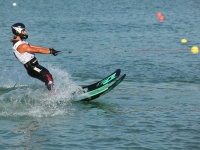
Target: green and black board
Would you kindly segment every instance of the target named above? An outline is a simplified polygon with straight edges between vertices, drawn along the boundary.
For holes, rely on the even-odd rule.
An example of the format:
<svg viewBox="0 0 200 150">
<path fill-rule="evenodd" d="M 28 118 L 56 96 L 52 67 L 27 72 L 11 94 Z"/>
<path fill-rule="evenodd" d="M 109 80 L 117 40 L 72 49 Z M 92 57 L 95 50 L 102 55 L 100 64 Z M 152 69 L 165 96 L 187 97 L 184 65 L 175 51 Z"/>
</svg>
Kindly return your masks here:
<svg viewBox="0 0 200 150">
<path fill-rule="evenodd" d="M 87 89 L 87 93 L 88 92 L 101 87 L 106 85 L 110 83 L 118 78 L 121 72 L 120 68 L 119 70 L 118 68 L 117 70 L 105 78 L 93 84 L 86 86 L 81 87 L 84 89 Z"/>
<path fill-rule="evenodd" d="M 122 82 L 126 76 L 126 74 L 122 75 L 119 79 L 117 79 L 119 76 L 121 71 L 122 70 L 118 69 L 117 70 L 107 77 L 93 84 L 86 86 L 85 86 L 82 88 L 87 90 L 86 93 L 84 93 L 85 96 L 81 99 L 79 100 L 82 101 L 90 101 L 96 99 L 105 94 L 109 92 Z M 113 82 L 115 83 L 112 83 Z"/>
</svg>

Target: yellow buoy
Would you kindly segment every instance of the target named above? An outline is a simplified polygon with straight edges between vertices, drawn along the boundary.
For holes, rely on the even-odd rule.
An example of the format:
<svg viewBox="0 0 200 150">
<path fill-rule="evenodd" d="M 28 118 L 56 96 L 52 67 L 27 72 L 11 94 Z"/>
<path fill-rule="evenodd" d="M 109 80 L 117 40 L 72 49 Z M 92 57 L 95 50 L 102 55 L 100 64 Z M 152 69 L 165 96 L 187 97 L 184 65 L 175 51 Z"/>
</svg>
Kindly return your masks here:
<svg viewBox="0 0 200 150">
<path fill-rule="evenodd" d="M 193 46 L 191 49 L 191 51 L 193 54 L 197 54 L 199 51 L 198 47 L 197 46 Z"/>
<path fill-rule="evenodd" d="M 187 43 L 187 40 L 186 39 L 182 39 L 181 42 L 183 43 Z"/>
</svg>

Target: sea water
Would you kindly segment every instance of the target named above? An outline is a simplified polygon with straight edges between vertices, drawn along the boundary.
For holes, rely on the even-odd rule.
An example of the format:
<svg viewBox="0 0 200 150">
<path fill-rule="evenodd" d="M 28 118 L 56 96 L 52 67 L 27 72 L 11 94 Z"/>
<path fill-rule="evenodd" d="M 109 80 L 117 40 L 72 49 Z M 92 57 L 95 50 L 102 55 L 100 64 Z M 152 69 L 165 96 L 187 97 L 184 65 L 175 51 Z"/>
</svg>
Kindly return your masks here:
<svg viewBox="0 0 200 150">
<path fill-rule="evenodd" d="M 113 1 L 109 0 L 100 1 L 96 0 L 79 0 L 75 1 L 71 0 L 50 1 L 40 0 L 17 0 L 13 1 L 2 1 L 0 7 L 1 36 L 0 45 L 0 143 L 0 149 L 53 149 L 104 149 L 165 150 L 174 149 L 189 150 L 200 149 L 200 101 L 199 97 L 200 85 L 199 53 L 195 55 L 190 52 L 192 46 L 200 47 L 200 16 L 200 0 L 175 0 L 171 1 L 165 0 L 117 0 Z M 52 96 L 41 82 L 28 76 L 25 69 L 15 58 L 12 51 L 12 44 L 9 40 L 13 35 L 11 31 L 11 25 L 19 21 L 26 25 L 26 31 L 29 36 L 27 40 L 30 44 L 53 48 L 63 52 L 57 56 L 36 54 L 39 63 L 50 71 L 54 78 L 56 95 Z M 76 102 L 72 92 L 80 92 L 80 85 L 88 85 L 102 79 L 118 68 L 122 69 L 122 74 L 127 73 L 125 80 L 112 91 L 96 100 L 86 103 Z M 156 16 L 157 12 L 162 12 L 165 18 L 161 23 Z M 183 38 L 187 39 L 188 43 L 180 43 Z M 15 1 L 16 6 L 12 6 Z"/>
</svg>

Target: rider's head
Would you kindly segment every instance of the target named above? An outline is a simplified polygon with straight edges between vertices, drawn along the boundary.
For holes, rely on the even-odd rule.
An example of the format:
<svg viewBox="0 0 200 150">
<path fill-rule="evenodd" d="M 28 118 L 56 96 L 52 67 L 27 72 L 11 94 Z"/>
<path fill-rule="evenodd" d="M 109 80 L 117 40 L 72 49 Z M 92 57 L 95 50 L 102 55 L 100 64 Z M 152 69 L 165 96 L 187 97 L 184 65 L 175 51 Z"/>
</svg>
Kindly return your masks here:
<svg viewBox="0 0 200 150">
<path fill-rule="evenodd" d="M 28 38 L 28 34 L 27 36 L 25 29 L 25 25 L 22 23 L 16 23 L 11 26 L 13 34 L 20 37 L 22 39 L 27 39 Z"/>
</svg>

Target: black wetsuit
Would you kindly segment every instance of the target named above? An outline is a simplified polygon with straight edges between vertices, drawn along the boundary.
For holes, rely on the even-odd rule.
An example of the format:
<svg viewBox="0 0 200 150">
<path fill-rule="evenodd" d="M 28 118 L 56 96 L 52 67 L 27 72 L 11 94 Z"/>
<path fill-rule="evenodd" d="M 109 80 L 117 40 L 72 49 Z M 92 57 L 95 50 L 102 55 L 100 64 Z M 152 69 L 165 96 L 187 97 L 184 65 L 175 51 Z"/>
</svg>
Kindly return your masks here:
<svg viewBox="0 0 200 150">
<path fill-rule="evenodd" d="M 53 80 L 52 76 L 48 70 L 39 64 L 35 56 L 34 58 L 30 60 L 30 61 L 25 64 L 24 65 L 25 69 L 26 67 L 27 72 L 30 76 L 38 79 L 45 83 L 46 87 L 47 85 L 48 90 L 52 90 L 48 88 L 48 84 L 50 80 L 51 81 L 53 82 Z"/>
</svg>

